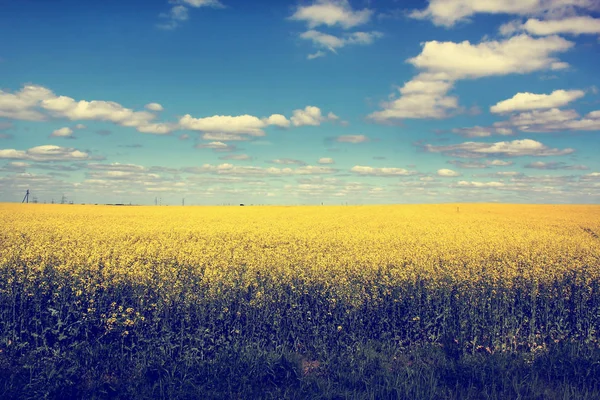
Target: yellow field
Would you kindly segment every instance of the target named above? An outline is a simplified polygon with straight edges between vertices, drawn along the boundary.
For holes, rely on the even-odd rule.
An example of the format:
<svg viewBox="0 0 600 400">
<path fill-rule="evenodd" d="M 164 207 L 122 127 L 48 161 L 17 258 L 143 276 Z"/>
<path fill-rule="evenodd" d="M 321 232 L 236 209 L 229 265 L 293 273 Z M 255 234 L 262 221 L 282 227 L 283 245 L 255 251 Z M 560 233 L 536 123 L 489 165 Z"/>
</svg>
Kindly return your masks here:
<svg viewBox="0 0 600 400">
<path fill-rule="evenodd" d="M 482 364 L 456 398 L 479 398 L 470 385 L 499 379 L 497 355 L 507 355 L 502 368 L 508 377 L 489 390 L 503 398 L 546 390 L 547 384 L 564 379 L 549 373 L 560 367 L 577 379 L 556 390 L 560 397 L 590 398 L 600 394 L 600 380 L 589 380 L 599 364 L 600 314 L 600 206 L 502 205 L 491 204 L 307 207 L 154 207 L 0 204 L 0 373 L 10 398 L 26 387 L 30 398 L 90 398 L 92 393 L 118 393 L 137 398 L 193 398 L 214 391 L 214 398 L 259 398 L 265 385 L 279 394 L 273 398 L 304 398 L 294 391 L 301 380 L 316 396 L 333 381 L 353 388 L 375 379 L 371 398 L 395 398 L 399 392 L 415 398 L 451 398 L 462 379 L 460 373 L 449 373 L 465 355 Z M 516 353 L 523 361 L 515 371 L 511 359 Z M 407 359 L 407 351 L 426 355 Z"/>
<path fill-rule="evenodd" d="M 600 206 L 506 205 L 480 204 L 444 205 L 269 207 L 129 207 L 1 204 L 0 212 L 1 265 L 20 259 L 35 269 L 52 262 L 61 270 L 75 273 L 102 265 L 113 277 L 125 276 L 143 280 L 150 265 L 166 268 L 203 266 L 207 279 L 220 277 L 232 267 L 243 266 L 249 271 L 259 271 L 283 277 L 293 275 L 335 285 L 342 284 L 350 274 L 368 274 L 373 267 L 388 267 L 399 277 L 408 277 L 415 273 L 425 273 L 432 277 L 450 272 L 457 279 L 469 279 L 483 269 L 496 275 L 497 279 L 511 279 L 517 274 L 530 274 L 540 279 L 559 276 L 568 270 L 588 265 L 597 275 L 600 271 L 600 220 Z"/>
</svg>

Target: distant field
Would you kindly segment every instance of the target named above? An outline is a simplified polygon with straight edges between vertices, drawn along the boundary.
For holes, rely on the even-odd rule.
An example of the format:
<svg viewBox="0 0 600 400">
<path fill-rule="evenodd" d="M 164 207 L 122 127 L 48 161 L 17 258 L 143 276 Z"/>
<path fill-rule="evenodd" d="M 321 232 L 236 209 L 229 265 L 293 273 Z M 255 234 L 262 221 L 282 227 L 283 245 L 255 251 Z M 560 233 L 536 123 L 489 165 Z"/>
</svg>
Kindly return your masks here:
<svg viewBox="0 0 600 400">
<path fill-rule="evenodd" d="M 598 353 L 600 330 L 600 206 L 464 204 L 377 206 L 244 207 L 127 207 L 25 204 L 0 204 L 0 377 L 0 397 L 39 396 L 100 397 L 104 396 L 185 398 L 202 392 L 205 398 L 307 397 L 340 398 L 419 396 L 434 398 L 475 398 L 491 396 L 558 398 L 568 392 L 572 398 L 600 395 L 600 359 Z M 509 372 L 522 381 L 503 381 L 498 371 Z M 574 364 L 554 366 L 559 359 L 568 360 Z"/>
</svg>

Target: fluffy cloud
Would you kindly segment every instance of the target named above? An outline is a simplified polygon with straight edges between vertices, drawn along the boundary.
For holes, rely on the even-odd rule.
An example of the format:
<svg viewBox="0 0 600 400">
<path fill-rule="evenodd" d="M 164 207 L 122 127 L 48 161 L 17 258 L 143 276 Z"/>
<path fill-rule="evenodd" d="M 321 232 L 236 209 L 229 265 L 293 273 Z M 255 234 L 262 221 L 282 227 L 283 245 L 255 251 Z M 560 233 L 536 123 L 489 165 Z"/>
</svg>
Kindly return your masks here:
<svg viewBox="0 0 600 400">
<path fill-rule="evenodd" d="M 345 29 L 352 28 L 367 23 L 371 18 L 373 11 L 368 9 L 358 10 L 353 10 L 348 0 L 318 0 L 311 5 L 299 6 L 293 15 L 288 19 L 306 22 L 309 28 L 313 28 L 321 25 L 332 26 L 338 25 Z"/>
<path fill-rule="evenodd" d="M 265 136 L 263 129 L 269 126 L 276 126 L 284 128 L 288 127 L 290 124 L 286 117 L 280 114 L 274 114 L 266 118 L 260 118 L 250 115 L 233 116 L 217 115 L 211 117 L 195 118 L 188 114 L 180 118 L 179 123 L 179 128 L 205 132 L 211 139 L 218 140 L 246 140 L 239 135 L 247 135 L 255 137 L 260 137 Z M 316 107 L 309 106 L 305 109 L 316 109 L 320 117 L 320 110 Z M 222 139 L 217 139 L 219 134 Z"/>
<path fill-rule="evenodd" d="M 529 168 L 547 170 L 588 170 L 589 168 L 584 165 L 569 165 L 564 162 L 548 162 L 536 161 L 525 165 L 525 168 Z"/>
<path fill-rule="evenodd" d="M 455 171 L 448 169 L 440 169 L 437 171 L 437 175 L 443 177 L 456 177 L 461 175 L 461 174 Z"/>
<path fill-rule="evenodd" d="M 497 114 L 506 113 L 517 111 L 524 111 L 540 109 L 547 109 L 559 107 L 566 105 L 571 102 L 585 96 L 585 92 L 581 90 L 556 90 L 549 94 L 537 94 L 526 92 L 522 93 L 518 93 L 511 98 L 500 102 L 490 108 L 490 111 Z"/>
<path fill-rule="evenodd" d="M 272 163 L 284 165 L 308 165 L 305 162 L 300 160 L 287 158 L 283 158 L 281 159 L 276 159 L 269 161 Z"/>
<path fill-rule="evenodd" d="M 567 51 L 575 44 L 558 36 L 552 36 L 541 38 L 535 38 L 525 35 L 518 35 L 503 41 L 485 41 L 478 44 L 471 44 L 468 40 L 460 43 L 431 41 L 424 44 L 421 54 L 407 61 L 416 67 L 452 80 L 490 76 L 500 76 L 515 73 L 528 73 L 549 68 L 558 60 L 550 55 L 554 53 Z"/>
<path fill-rule="evenodd" d="M 266 176 L 309 175 L 313 175 L 330 174 L 338 171 L 330 167 L 314 166 L 307 165 L 296 168 L 279 168 L 273 167 L 265 168 L 254 166 L 235 166 L 231 164 L 225 163 L 217 165 L 205 164 L 201 167 L 195 167 L 185 168 L 184 172 L 195 174 L 203 174 L 207 173 L 211 174 L 228 175 L 243 175 Z"/>
<path fill-rule="evenodd" d="M 136 127 L 148 124 L 151 120 L 155 118 L 154 114 L 144 111 L 136 112 L 122 106 L 118 103 L 110 101 L 84 101 L 86 100 L 76 101 L 72 98 L 65 96 L 60 96 L 41 101 L 41 107 L 49 112 L 56 117 L 61 118 L 67 118 L 73 120 L 93 120 L 113 122 L 123 126 Z"/>
<path fill-rule="evenodd" d="M 378 168 L 367 166 L 363 166 L 357 165 L 352 167 L 350 171 L 356 173 L 360 175 L 377 176 L 387 177 L 398 176 L 406 176 L 415 174 L 415 171 L 411 171 L 401 168 Z"/>
<path fill-rule="evenodd" d="M 64 127 L 53 131 L 51 135 L 49 136 L 54 137 L 64 137 L 71 138 L 73 133 L 73 131 L 71 128 L 67 127 Z"/>
<path fill-rule="evenodd" d="M 459 187 L 481 188 L 494 188 L 503 187 L 506 185 L 502 182 L 497 182 L 493 181 L 491 182 L 463 181 L 459 181 L 457 185 Z"/>
<path fill-rule="evenodd" d="M 159 135 L 163 135 L 171 133 L 179 128 L 177 124 L 173 123 L 150 123 L 142 125 L 137 127 L 137 130 L 142 133 L 146 133 Z"/>
<path fill-rule="evenodd" d="M 263 120 L 267 125 L 271 125 L 280 127 L 281 128 L 286 128 L 290 126 L 290 121 L 284 116 L 280 114 L 274 114 L 269 117 Z"/>
<path fill-rule="evenodd" d="M 218 0 L 179 0 L 180 2 L 196 8 L 205 7 L 222 8 L 226 7 Z"/>
<path fill-rule="evenodd" d="M 31 148 L 27 150 L 5 149 L 0 149 L 0 159 L 13 159 L 37 161 L 79 161 L 86 160 L 90 158 L 89 154 L 73 148 L 68 148 L 52 145 L 44 145 Z"/>
<path fill-rule="evenodd" d="M 534 110 L 529 112 L 512 115 L 509 120 L 493 123 L 497 127 L 515 127 L 524 132 L 542 132 L 565 131 L 571 130 L 580 131 L 591 131 L 600 130 L 600 111 L 594 111 L 587 114 L 584 118 L 580 118 L 579 114 L 574 110 L 563 110 L 554 108 L 547 110 Z"/>
<path fill-rule="evenodd" d="M 418 56 L 408 59 L 407 62 L 423 71 L 400 89 L 401 97 L 392 101 L 381 103 L 383 110 L 370 114 L 369 118 L 379 123 L 386 123 L 405 118 L 446 118 L 449 110 L 459 110 L 457 98 L 446 93 L 453 87 L 453 82 L 462 79 L 475 79 L 488 76 L 499 76 L 515 73 L 523 74 L 535 71 L 566 66 L 552 56 L 554 53 L 563 52 L 571 48 L 573 43 L 557 36 L 552 36 L 536 39 L 523 34 L 503 41 L 484 41 L 478 44 L 471 44 L 468 40 L 460 43 L 431 41 L 425 43 L 421 52 Z"/>
<path fill-rule="evenodd" d="M 336 141 L 342 143 L 352 143 L 354 144 L 367 142 L 370 140 L 364 135 L 341 135 L 336 138 Z"/>
<path fill-rule="evenodd" d="M 477 158 L 489 156 L 554 156 L 570 154 L 574 152 L 571 148 L 562 149 L 550 148 L 539 142 L 529 139 L 517 140 L 492 143 L 466 142 L 461 144 L 442 146 L 436 146 L 428 144 L 423 147 L 427 152 L 441 153 L 457 157 L 468 158 Z"/>
<path fill-rule="evenodd" d="M 488 168 L 494 166 L 509 166 L 514 164 L 512 161 L 500 160 L 471 161 L 450 160 L 446 162 L 453 165 L 454 165 L 460 168 L 467 168 L 471 169 Z"/>
<path fill-rule="evenodd" d="M 236 160 L 240 161 L 253 160 L 251 159 L 253 158 L 246 154 L 232 154 L 224 156 L 218 158 L 220 159 L 225 160 Z"/>
<path fill-rule="evenodd" d="M 124 164 L 116 162 L 116 163 L 105 164 L 97 163 L 91 163 L 87 164 L 87 168 L 91 170 L 108 171 L 134 172 L 141 172 L 146 171 L 146 167 L 134 164 Z"/>
<path fill-rule="evenodd" d="M 206 140 L 219 141 L 245 141 L 249 140 L 249 136 L 243 136 L 239 134 L 223 133 L 205 133 L 202 135 L 202 139 Z"/>
<path fill-rule="evenodd" d="M 505 136 L 514 134 L 513 130 L 509 128 L 497 127 L 488 127 L 474 126 L 476 127 L 462 128 L 456 128 L 452 129 L 452 132 L 464 137 L 470 137 L 468 138 L 479 137 L 488 137 L 494 134 L 502 135 Z"/>
<path fill-rule="evenodd" d="M 316 47 L 326 49 L 337 54 L 337 50 L 348 45 L 370 45 L 377 39 L 384 35 L 380 32 L 357 32 L 346 34 L 342 37 L 324 33 L 314 30 L 310 30 L 300 34 L 300 38 L 311 41 Z M 306 58 L 311 59 L 326 55 L 323 53 L 317 53 L 311 54 Z"/>
<path fill-rule="evenodd" d="M 298 109 L 293 111 L 293 115 L 290 119 L 292 124 L 296 127 L 305 126 L 307 125 L 312 126 L 317 126 L 324 122 L 329 121 L 334 121 L 340 118 L 330 112 L 327 116 L 323 116 L 321 111 L 318 107 L 312 106 L 308 106 L 303 109 Z"/>
<path fill-rule="evenodd" d="M 453 84 L 446 80 L 440 80 L 426 74 L 421 74 L 412 80 L 406 83 L 399 90 L 401 97 L 388 102 L 382 102 L 381 105 L 385 110 L 371 113 L 368 118 L 380 123 L 385 123 L 396 119 L 415 118 L 417 119 L 426 118 L 438 119 L 447 117 L 447 109 L 458 109 L 458 98 L 453 96 L 447 96 L 447 91 L 451 89 Z"/>
<path fill-rule="evenodd" d="M 524 0 L 526 1 L 512 0 L 508 1 L 502 0 L 489 0 L 485 1 L 475 0 L 430 0 L 427 9 L 414 11 L 409 16 L 419 19 L 431 19 L 434 24 L 449 27 L 460 21 L 466 20 L 470 17 L 478 13 L 493 14 L 510 14 L 527 16 L 530 15 L 547 15 L 559 17 L 572 12 L 577 8 L 585 9 L 589 10 L 598 9 L 598 3 L 594 0 Z"/>
<path fill-rule="evenodd" d="M 319 164 L 334 164 L 334 160 L 332 158 L 324 157 L 325 158 L 320 158 L 318 161 Z"/>
<path fill-rule="evenodd" d="M 183 21 L 189 20 L 189 11 L 188 7 L 198 8 L 203 7 L 220 8 L 224 8 L 224 5 L 218 0 L 171 0 L 168 2 L 177 4 L 170 9 L 168 13 L 161 13 L 158 17 L 165 19 L 166 23 L 158 24 L 157 27 L 161 29 L 170 30 L 175 29 Z"/>
<path fill-rule="evenodd" d="M 145 108 L 151 111 L 162 111 L 164 110 L 163 106 L 158 103 L 150 103 L 145 105 Z"/>
<path fill-rule="evenodd" d="M 216 115 L 211 117 L 199 118 L 194 118 L 188 114 L 180 118 L 179 124 L 182 128 L 192 130 L 219 133 L 244 134 L 248 134 L 252 136 L 263 136 L 265 135 L 262 129 L 266 127 L 267 123 L 257 117 L 249 115 L 234 116 Z"/>
<path fill-rule="evenodd" d="M 528 19 L 524 24 L 519 21 L 514 21 L 504 24 L 500 27 L 500 33 L 504 35 L 509 35 L 519 31 L 524 31 L 530 34 L 541 36 L 559 34 L 581 35 L 582 34 L 600 34 L 600 19 L 589 16 L 572 16 L 565 18 L 548 20 Z"/>
<path fill-rule="evenodd" d="M 42 100 L 50 99 L 56 97 L 49 89 L 36 85 L 25 85 L 22 89 L 15 93 L 10 93 L 0 90 L 0 117 L 4 117 L 13 119 L 35 121 L 41 121 L 46 119 L 45 115 L 35 109 Z"/>
<path fill-rule="evenodd" d="M 236 146 L 217 141 L 214 141 L 209 143 L 203 144 L 199 144 L 194 147 L 199 148 L 203 148 L 212 149 L 218 152 L 228 152 L 236 150 Z"/>
</svg>

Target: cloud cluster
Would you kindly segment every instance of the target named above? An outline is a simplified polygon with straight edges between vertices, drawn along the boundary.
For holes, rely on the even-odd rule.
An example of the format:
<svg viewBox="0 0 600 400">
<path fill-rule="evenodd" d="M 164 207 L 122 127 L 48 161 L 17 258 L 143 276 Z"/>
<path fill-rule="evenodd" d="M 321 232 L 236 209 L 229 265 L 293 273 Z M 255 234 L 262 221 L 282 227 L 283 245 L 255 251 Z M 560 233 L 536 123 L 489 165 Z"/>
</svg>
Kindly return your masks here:
<svg viewBox="0 0 600 400">
<path fill-rule="evenodd" d="M 330 111 L 327 116 L 323 116 L 321 111 L 318 107 L 312 106 L 308 106 L 303 109 L 298 109 L 293 111 L 293 114 L 290 120 L 294 127 L 307 126 L 317 126 L 324 122 L 329 121 L 336 121 L 340 118 Z"/>
<path fill-rule="evenodd" d="M 91 158 L 89 154 L 85 152 L 72 148 L 68 148 L 52 145 L 44 145 L 33 147 L 27 150 L 5 149 L 0 149 L 0 159 L 12 159 L 36 161 L 79 161 L 86 160 Z"/>
<path fill-rule="evenodd" d="M 584 165 L 570 165 L 564 162 L 555 162 L 557 161 L 549 162 L 536 161 L 527 164 L 523 167 L 528 168 L 546 170 L 588 170 L 589 168 Z"/>
<path fill-rule="evenodd" d="M 526 111 L 542 109 L 550 109 L 560 107 L 568 104 L 573 101 L 585 96 L 585 92 L 581 90 L 556 90 L 549 94 L 537 94 L 526 92 L 522 93 L 518 93 L 511 98 L 500 102 L 490 108 L 490 112 L 498 114 L 508 113 L 518 111 Z"/>
<path fill-rule="evenodd" d="M 406 176 L 413 175 L 417 172 L 412 171 L 402 168 L 393 168 L 389 167 L 379 168 L 366 166 L 357 165 L 351 168 L 351 172 L 361 175 L 366 176 L 379 176 L 383 177 Z"/>
<path fill-rule="evenodd" d="M 357 10 L 353 10 L 348 0 L 318 0 L 310 5 L 300 5 L 289 19 L 292 20 L 305 22 L 309 28 L 314 28 L 324 24 L 329 27 L 338 25 L 344 29 L 349 29 L 367 23 L 373 14 L 373 11 L 369 9 Z"/>
<path fill-rule="evenodd" d="M 168 12 L 159 14 L 159 17 L 166 21 L 157 25 L 158 28 L 166 30 L 172 30 L 176 28 L 184 21 L 189 20 L 189 7 L 196 8 L 206 7 L 213 8 L 224 8 L 225 6 L 218 0 L 169 0 L 169 3 L 174 4 Z"/>
<path fill-rule="evenodd" d="M 335 138 L 336 142 L 343 143 L 350 143 L 355 144 L 367 142 L 370 141 L 368 137 L 364 135 L 342 135 Z"/>
<path fill-rule="evenodd" d="M 307 59 L 313 59 L 325 56 L 326 54 L 323 49 L 327 50 L 333 53 L 337 53 L 337 50 L 349 45 L 370 45 L 377 39 L 384 35 L 380 32 L 375 31 L 369 32 L 358 31 L 349 33 L 344 33 L 337 36 L 333 34 L 321 32 L 313 29 L 320 26 L 337 27 L 346 30 L 365 24 L 370 20 L 374 12 L 367 8 L 360 10 L 354 10 L 348 0 L 317 0 L 312 4 L 298 6 L 295 13 L 287 19 L 295 21 L 305 22 L 309 29 L 298 36 L 302 39 L 311 41 L 318 50 L 314 53 L 308 55 Z"/>
<path fill-rule="evenodd" d="M 427 144 L 424 147 L 425 151 L 435 153 L 440 153 L 452 156 L 464 158 L 480 158 L 488 156 L 504 156 L 508 157 L 523 156 L 556 156 L 570 154 L 575 151 L 570 148 L 563 149 L 551 148 L 537 141 L 529 139 L 523 139 L 521 140 L 506 141 L 493 143 L 467 142 L 461 144 L 438 146 Z"/>
<path fill-rule="evenodd" d="M 589 16 L 573 16 L 564 18 L 547 20 L 543 20 L 532 18 L 523 23 L 519 20 L 511 21 L 502 25 L 499 30 L 502 35 L 510 35 L 519 32 L 526 32 L 532 35 L 542 36 L 560 34 L 576 35 L 589 34 L 600 34 L 600 19 Z"/>
<path fill-rule="evenodd" d="M 444 118 L 449 116 L 451 111 L 460 111 L 457 98 L 447 94 L 457 80 L 466 79 L 475 79 L 491 76 L 500 76 L 517 73 L 522 74 L 543 70 L 567 68 L 567 64 L 558 60 L 553 55 L 570 49 L 575 44 L 557 36 L 535 38 L 525 35 L 518 35 L 502 41 L 485 41 L 475 44 L 465 41 L 460 43 L 431 41 L 425 43 L 420 54 L 406 61 L 422 72 L 399 89 L 400 97 L 394 100 L 381 103 L 382 110 L 369 115 L 370 120 L 380 123 L 388 123 L 407 118 Z"/>
<path fill-rule="evenodd" d="M 63 127 L 53 131 L 51 135 L 49 136 L 53 137 L 57 137 L 72 138 L 73 132 L 72 128 L 67 127 Z"/>
<path fill-rule="evenodd" d="M 336 169 L 329 167 L 307 165 L 296 168 L 280 168 L 272 167 L 266 168 L 255 166 L 237 166 L 227 163 L 217 165 L 205 164 L 200 167 L 190 167 L 183 170 L 185 172 L 195 174 L 211 174 L 241 176 L 251 175 L 254 176 L 279 176 L 302 175 L 312 175 L 331 174 L 337 171 Z"/>
<path fill-rule="evenodd" d="M 479 0 L 430 0 L 427 9 L 413 11 L 410 16 L 417 19 L 429 19 L 436 25 L 450 27 L 461 21 L 467 21 L 468 18 L 476 14 L 509 14 L 527 16 L 545 15 L 554 18 L 561 18 L 573 13 L 578 9 L 585 10 L 596 10 L 600 7 L 595 0 L 536 0 L 516 1 L 494 0 L 481 1 Z"/>
<path fill-rule="evenodd" d="M 440 169 L 437 171 L 437 175 L 443 177 L 456 177 L 461 175 L 461 174 L 455 171 L 448 169 Z"/>
</svg>

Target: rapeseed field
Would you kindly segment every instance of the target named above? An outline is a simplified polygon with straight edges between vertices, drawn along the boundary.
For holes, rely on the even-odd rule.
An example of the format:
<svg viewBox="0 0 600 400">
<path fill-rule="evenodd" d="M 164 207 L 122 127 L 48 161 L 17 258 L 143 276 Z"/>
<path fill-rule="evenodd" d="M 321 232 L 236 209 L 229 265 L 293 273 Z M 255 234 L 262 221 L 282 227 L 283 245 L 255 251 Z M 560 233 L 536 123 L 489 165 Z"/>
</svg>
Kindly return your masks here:
<svg viewBox="0 0 600 400">
<path fill-rule="evenodd" d="M 0 397 L 5 398 L 477 398 L 583 398 L 600 395 L 600 206 L 465 204 L 369 206 L 139 207 L 20 204 L 0 204 Z"/>
</svg>

